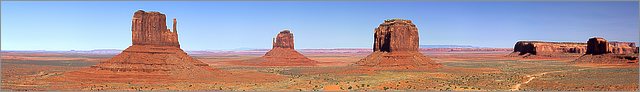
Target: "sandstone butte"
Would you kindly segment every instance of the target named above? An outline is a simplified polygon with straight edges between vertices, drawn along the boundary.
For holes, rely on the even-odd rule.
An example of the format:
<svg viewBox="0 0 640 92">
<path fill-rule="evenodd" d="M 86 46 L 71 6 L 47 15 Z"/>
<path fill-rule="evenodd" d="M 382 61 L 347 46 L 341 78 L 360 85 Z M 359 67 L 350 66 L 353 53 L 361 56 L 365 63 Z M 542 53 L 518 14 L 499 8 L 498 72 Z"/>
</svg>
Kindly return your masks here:
<svg viewBox="0 0 640 92">
<path fill-rule="evenodd" d="M 306 57 L 294 49 L 294 38 L 293 33 L 289 30 L 285 29 L 277 34 L 275 38 L 272 39 L 273 48 L 269 51 L 263 56 L 259 58 L 245 60 L 238 62 L 246 65 L 267 66 L 315 66 L 318 62 L 310 59 Z"/>
<path fill-rule="evenodd" d="M 366 57 L 356 62 L 356 65 L 362 66 L 379 67 L 423 67 L 434 68 L 441 67 L 442 65 L 432 60 L 428 57 L 419 52 L 419 38 L 417 26 L 413 24 L 411 20 L 397 19 L 390 19 L 385 21 L 381 24 L 374 31 L 374 39 L 373 52 Z"/>
<path fill-rule="evenodd" d="M 515 45 L 513 51 L 509 56 L 522 56 L 526 57 L 534 55 L 537 56 L 548 56 L 552 57 L 559 56 L 578 56 L 587 53 L 587 43 L 573 42 L 553 42 L 533 41 L 518 41 Z M 612 53 L 616 53 L 620 54 L 631 53 L 637 52 L 635 45 L 635 43 L 631 42 L 609 42 L 607 46 L 612 47 L 608 49 Z"/>
<path fill-rule="evenodd" d="M 572 62 L 579 63 L 585 63 L 606 64 L 621 64 L 634 65 L 638 65 L 638 49 L 633 42 L 609 42 L 603 38 L 597 37 L 592 37 L 594 38 L 590 38 L 587 42 L 587 50 L 585 54 Z"/>
<path fill-rule="evenodd" d="M 177 27 L 177 23 L 176 19 L 173 19 L 173 31 L 167 28 L 165 19 L 165 15 L 159 12 L 146 12 L 142 10 L 138 10 L 134 14 L 132 21 L 132 45 L 130 46 L 119 54 L 110 59 L 88 68 L 73 72 L 65 73 L 62 81 L 98 82 L 102 81 L 107 82 L 125 81 L 144 82 L 157 81 L 168 82 L 186 80 L 195 78 L 210 77 L 225 73 L 215 69 L 211 68 L 206 64 L 187 55 L 180 47 L 178 40 Z"/>
<path fill-rule="evenodd" d="M 570 42 L 553 42 L 533 41 L 518 41 L 515 45 L 513 51 L 510 55 L 511 56 L 523 56 L 527 57 L 532 55 L 545 56 L 559 56 L 568 54 L 572 54 L 578 56 L 582 53 L 585 53 L 587 44 L 586 43 Z"/>
</svg>

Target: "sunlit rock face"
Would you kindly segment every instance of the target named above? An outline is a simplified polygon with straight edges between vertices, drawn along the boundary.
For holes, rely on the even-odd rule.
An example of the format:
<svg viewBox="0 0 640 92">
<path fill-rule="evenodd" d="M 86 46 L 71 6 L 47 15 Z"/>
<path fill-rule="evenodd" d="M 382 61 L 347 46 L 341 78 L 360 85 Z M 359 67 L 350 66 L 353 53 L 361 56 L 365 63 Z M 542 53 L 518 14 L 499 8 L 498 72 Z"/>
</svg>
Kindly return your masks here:
<svg viewBox="0 0 640 92">
<path fill-rule="evenodd" d="M 428 57 L 419 52 L 419 38 L 417 26 L 413 24 L 411 20 L 397 19 L 389 19 L 391 20 L 386 20 L 381 24 L 374 31 L 374 41 L 373 50 L 374 52 L 365 58 L 355 63 L 361 66 L 421 66 L 438 67 L 442 65 L 433 61 Z"/>
</svg>

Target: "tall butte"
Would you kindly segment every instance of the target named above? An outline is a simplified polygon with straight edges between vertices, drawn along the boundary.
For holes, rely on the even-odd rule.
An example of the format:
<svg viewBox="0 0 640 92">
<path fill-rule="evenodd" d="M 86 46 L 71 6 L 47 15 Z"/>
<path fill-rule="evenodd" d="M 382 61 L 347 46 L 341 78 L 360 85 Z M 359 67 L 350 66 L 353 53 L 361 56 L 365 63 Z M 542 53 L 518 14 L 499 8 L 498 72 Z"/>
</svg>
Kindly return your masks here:
<svg viewBox="0 0 640 92">
<path fill-rule="evenodd" d="M 259 58 L 250 59 L 246 60 L 242 60 L 241 62 L 236 62 L 242 65 L 268 66 L 313 66 L 317 64 L 318 62 L 310 59 L 306 57 L 294 49 L 294 37 L 292 32 L 288 30 L 285 29 L 277 34 L 275 38 L 273 38 L 272 42 L 273 46 L 271 50 L 266 53 L 265 55 Z"/>
<path fill-rule="evenodd" d="M 374 38 L 373 53 L 369 55 L 365 58 L 355 63 L 361 66 L 379 66 L 383 67 L 404 66 L 410 66 L 415 67 L 419 66 L 426 67 L 438 67 L 442 66 L 419 52 L 419 39 L 418 30 L 411 20 L 397 19 L 391 19 L 389 20 L 385 20 L 384 23 L 380 24 L 379 27 L 374 30 Z"/>
<path fill-rule="evenodd" d="M 68 80 L 75 80 L 84 81 L 88 80 L 97 81 L 101 80 L 106 81 L 156 81 L 171 82 L 180 78 L 193 79 L 186 77 L 207 76 L 211 74 L 220 74 L 219 72 L 211 73 L 214 71 L 218 71 L 218 70 L 211 68 L 206 64 L 187 55 L 180 47 L 178 40 L 177 27 L 177 23 L 176 19 L 173 19 L 173 31 L 167 29 L 165 15 L 159 12 L 146 12 L 142 10 L 138 10 L 134 14 L 132 22 L 132 45 L 116 56 L 91 67 L 83 70 L 66 73 L 64 78 Z"/>
<path fill-rule="evenodd" d="M 637 66 L 638 64 L 638 47 L 635 46 L 635 43 L 631 42 L 610 42 L 600 37 L 592 37 L 594 38 L 590 38 L 587 42 L 587 49 L 586 53 L 575 60 L 573 62 L 577 63 L 598 64 L 606 64 L 627 65 L 633 65 Z"/>
</svg>

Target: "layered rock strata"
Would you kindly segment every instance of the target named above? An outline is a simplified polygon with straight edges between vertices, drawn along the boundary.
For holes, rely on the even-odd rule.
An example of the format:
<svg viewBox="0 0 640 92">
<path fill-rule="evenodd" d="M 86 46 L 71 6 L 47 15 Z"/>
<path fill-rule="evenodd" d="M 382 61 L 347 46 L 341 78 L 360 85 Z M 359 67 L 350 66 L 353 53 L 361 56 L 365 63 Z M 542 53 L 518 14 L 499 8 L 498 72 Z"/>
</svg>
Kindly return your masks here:
<svg viewBox="0 0 640 92">
<path fill-rule="evenodd" d="M 519 41 L 515 44 L 512 55 L 549 55 L 558 54 L 573 53 L 578 54 L 585 53 L 587 48 L 586 49 L 587 44 L 586 43 L 568 42 L 553 42 L 533 41 Z"/>
<path fill-rule="evenodd" d="M 135 11 L 132 22 L 132 45 L 130 46 L 119 54 L 108 60 L 102 62 L 89 68 L 77 71 L 66 73 L 62 80 L 69 81 L 92 82 L 166 82 L 188 80 L 205 76 L 209 77 L 218 75 L 224 73 L 210 67 L 206 64 L 198 60 L 191 57 L 181 49 L 178 41 L 176 28 L 177 20 L 173 20 L 173 31 L 166 29 L 165 20 L 165 15 L 158 12 L 147 12 L 140 10 L 136 12 Z"/>
<path fill-rule="evenodd" d="M 581 63 L 585 63 L 606 64 L 621 64 L 634 65 L 638 65 L 638 55 L 637 50 L 638 50 L 634 43 L 628 42 L 609 42 L 603 38 L 597 37 L 593 37 L 595 38 L 590 38 L 587 42 L 588 44 L 587 49 L 587 53 L 572 62 Z"/>
<path fill-rule="evenodd" d="M 383 66 L 381 67 L 390 66 L 417 66 L 438 67 L 442 64 L 437 63 L 419 52 L 419 38 L 418 31 L 417 27 L 413 24 L 411 20 L 397 19 L 392 19 L 388 20 L 385 20 L 384 23 L 380 24 L 379 27 L 374 30 L 374 38 L 373 53 L 355 63 L 361 66 Z"/>
<path fill-rule="evenodd" d="M 242 61 L 241 63 L 248 64 L 248 65 L 267 66 L 313 66 L 317 64 L 318 62 L 310 59 L 306 57 L 294 49 L 294 37 L 292 32 L 288 30 L 284 30 L 280 32 L 273 39 L 272 44 L 273 46 L 271 50 L 269 51 L 263 56 L 259 58 L 251 59 Z"/>
<path fill-rule="evenodd" d="M 575 42 L 555 42 L 533 41 L 518 41 L 515 45 L 513 51 L 509 56 L 532 56 L 530 55 L 545 56 L 555 57 L 558 56 L 578 56 L 584 54 L 599 54 L 610 53 L 625 54 L 636 53 L 637 51 L 635 43 L 631 42 L 608 42 L 601 38 L 591 38 L 587 43 Z M 590 47 L 586 44 L 599 44 L 596 46 L 592 46 Z M 586 50 L 590 48 L 592 51 Z"/>
</svg>

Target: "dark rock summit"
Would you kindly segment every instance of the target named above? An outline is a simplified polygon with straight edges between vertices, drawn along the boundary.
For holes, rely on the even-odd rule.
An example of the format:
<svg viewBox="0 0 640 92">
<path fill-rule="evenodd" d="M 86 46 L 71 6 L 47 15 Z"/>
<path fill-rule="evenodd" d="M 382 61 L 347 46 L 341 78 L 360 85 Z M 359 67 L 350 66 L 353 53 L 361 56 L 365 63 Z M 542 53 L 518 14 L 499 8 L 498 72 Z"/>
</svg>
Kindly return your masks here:
<svg viewBox="0 0 640 92">
<path fill-rule="evenodd" d="M 593 37 L 595 38 L 590 38 L 587 42 L 587 52 L 583 55 L 577 59 L 572 62 L 579 63 L 585 63 L 606 64 L 621 64 L 634 65 L 638 65 L 638 55 L 637 50 L 638 50 L 634 43 L 630 42 L 609 42 L 603 38 L 597 37 Z"/>
</svg>

